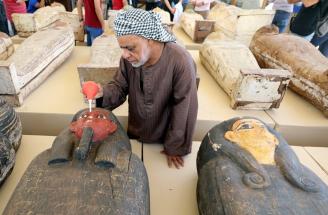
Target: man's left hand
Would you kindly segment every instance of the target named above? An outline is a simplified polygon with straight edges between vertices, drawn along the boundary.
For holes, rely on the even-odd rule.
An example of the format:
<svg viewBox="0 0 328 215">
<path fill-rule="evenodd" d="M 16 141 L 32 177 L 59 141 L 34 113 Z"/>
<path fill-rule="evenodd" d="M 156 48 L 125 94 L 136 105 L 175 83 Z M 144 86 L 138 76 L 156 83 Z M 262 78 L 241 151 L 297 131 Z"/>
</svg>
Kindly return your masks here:
<svg viewBox="0 0 328 215">
<path fill-rule="evenodd" d="M 167 159 L 168 166 L 171 168 L 173 164 L 177 169 L 181 169 L 179 168 L 184 166 L 184 161 L 182 156 L 174 156 L 168 155 L 164 150 L 162 151 L 161 152 L 161 153 L 166 155 Z"/>
</svg>

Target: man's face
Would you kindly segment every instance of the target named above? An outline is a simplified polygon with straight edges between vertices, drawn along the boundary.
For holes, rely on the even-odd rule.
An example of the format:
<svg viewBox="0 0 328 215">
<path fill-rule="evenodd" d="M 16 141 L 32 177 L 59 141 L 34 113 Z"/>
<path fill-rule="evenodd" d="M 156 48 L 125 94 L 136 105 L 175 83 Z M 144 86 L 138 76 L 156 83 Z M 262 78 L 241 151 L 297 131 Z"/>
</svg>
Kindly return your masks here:
<svg viewBox="0 0 328 215">
<path fill-rule="evenodd" d="M 149 60 L 150 56 L 150 47 L 149 40 L 139 36 L 133 35 L 123 35 L 125 36 L 118 37 L 118 42 L 123 52 L 122 57 L 131 63 L 133 67 L 139 67 L 145 64 Z"/>
</svg>

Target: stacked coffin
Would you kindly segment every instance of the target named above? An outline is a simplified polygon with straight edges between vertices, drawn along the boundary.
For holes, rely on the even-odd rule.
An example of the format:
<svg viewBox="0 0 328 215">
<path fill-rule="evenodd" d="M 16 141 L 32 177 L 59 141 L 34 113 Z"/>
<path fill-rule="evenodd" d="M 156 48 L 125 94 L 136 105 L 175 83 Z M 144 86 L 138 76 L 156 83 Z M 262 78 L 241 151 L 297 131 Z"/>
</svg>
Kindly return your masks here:
<svg viewBox="0 0 328 215">
<path fill-rule="evenodd" d="M 207 35 L 213 31 L 214 21 L 206 20 L 204 20 L 204 19 L 201 15 L 194 12 L 191 12 L 187 11 L 189 12 L 185 12 L 181 15 L 179 23 L 182 28 L 189 37 L 195 42 L 203 42 Z"/>
<path fill-rule="evenodd" d="M 22 104 L 24 98 L 28 95 L 44 81 L 58 66 L 62 64 L 72 51 L 74 47 L 74 35 L 70 27 L 65 24 L 60 23 L 60 24 L 35 33 L 25 40 L 6 61 L 0 61 L 0 96 L 5 97 L 7 101 L 12 104 L 18 106 Z"/>
<path fill-rule="evenodd" d="M 82 42 L 84 41 L 84 29 L 79 20 L 79 17 L 77 13 L 69 12 L 63 11 L 65 12 L 59 12 L 59 19 L 64 22 L 68 24 L 72 29 L 74 33 L 75 39 L 76 40 Z"/>
<path fill-rule="evenodd" d="M 247 46 L 249 46 L 252 38 L 256 31 L 261 27 L 266 25 L 271 24 L 275 11 L 266 10 L 260 9 L 247 10 L 239 8 L 235 6 L 230 5 L 226 5 L 222 3 L 219 3 L 211 9 L 207 19 L 211 20 L 215 20 L 214 32 L 223 32 L 226 36 L 230 38 L 241 42 Z"/>
<path fill-rule="evenodd" d="M 323 112 L 325 116 L 328 116 L 328 59 L 319 52 L 311 43 L 300 37 L 286 34 L 279 34 L 278 29 L 271 26 L 267 26 L 258 30 L 253 39 L 250 47 L 261 67 L 266 68 L 288 69 L 292 74 L 290 88 L 307 99 L 310 102 Z"/>
<path fill-rule="evenodd" d="M 231 99 L 231 107 L 234 109 L 261 109 L 278 108 L 283 97 L 286 89 L 289 82 L 290 74 L 287 70 L 265 70 L 260 68 L 250 50 L 245 45 L 235 41 L 216 40 L 212 41 L 207 39 L 202 46 L 200 53 L 200 58 L 202 63 L 213 77 L 228 95 Z"/>
<path fill-rule="evenodd" d="M 112 79 L 119 67 L 119 63 L 122 52 L 115 36 L 113 35 L 108 35 L 104 34 L 94 40 L 91 49 L 91 56 L 90 63 L 78 66 L 78 70 L 81 83 L 85 81 L 94 81 L 101 84 L 105 84 Z"/>
<path fill-rule="evenodd" d="M 50 25 L 56 21 L 59 20 L 59 13 L 65 11 L 65 8 L 62 6 L 58 6 L 52 7 L 49 6 L 38 9 L 35 13 L 13 14 L 12 16 L 14 24 L 19 36 L 22 37 L 27 37 L 40 30 Z"/>
</svg>

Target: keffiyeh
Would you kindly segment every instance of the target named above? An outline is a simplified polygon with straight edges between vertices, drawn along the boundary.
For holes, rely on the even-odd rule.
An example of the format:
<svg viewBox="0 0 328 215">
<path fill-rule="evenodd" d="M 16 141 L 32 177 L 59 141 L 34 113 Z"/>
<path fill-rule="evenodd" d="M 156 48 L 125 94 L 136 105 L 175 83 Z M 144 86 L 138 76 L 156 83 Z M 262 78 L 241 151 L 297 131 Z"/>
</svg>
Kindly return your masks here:
<svg viewBox="0 0 328 215">
<path fill-rule="evenodd" d="M 126 11 L 125 11 L 118 14 L 114 22 L 114 28 L 116 36 L 118 37 L 126 35 L 136 35 L 141 36 L 147 39 L 155 40 L 161 42 L 175 42 L 175 37 L 166 30 L 163 26 L 161 22 L 160 15 L 155 13 L 156 12 L 141 10 L 143 9 L 131 9 Z"/>
</svg>

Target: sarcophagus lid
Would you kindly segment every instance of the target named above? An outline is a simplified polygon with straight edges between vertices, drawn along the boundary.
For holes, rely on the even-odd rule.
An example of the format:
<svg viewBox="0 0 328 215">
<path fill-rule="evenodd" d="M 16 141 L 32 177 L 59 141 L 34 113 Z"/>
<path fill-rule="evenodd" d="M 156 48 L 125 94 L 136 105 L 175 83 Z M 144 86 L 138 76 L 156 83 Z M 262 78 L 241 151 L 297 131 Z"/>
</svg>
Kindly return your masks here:
<svg viewBox="0 0 328 215">
<path fill-rule="evenodd" d="M 202 63 L 224 91 L 228 94 L 231 100 L 230 106 L 234 109 L 261 109 L 278 108 L 283 97 L 286 89 L 289 82 L 290 74 L 287 70 L 275 70 L 261 69 L 252 53 L 246 46 L 236 41 L 206 40 L 202 46 L 200 53 L 200 58 Z"/>
<path fill-rule="evenodd" d="M 197 197 L 199 212 L 200 215 L 207 215 L 211 214 L 220 215 L 252 214 L 301 215 L 310 215 L 314 214 L 323 215 L 328 214 L 328 187 L 321 179 L 310 170 L 301 164 L 298 158 L 283 137 L 273 129 L 269 127 L 259 120 L 254 118 L 245 117 L 243 118 L 234 118 L 223 122 L 213 127 L 206 135 L 201 144 L 197 158 L 198 181 L 197 188 Z"/>
<path fill-rule="evenodd" d="M 181 16 L 179 22 L 179 24 L 187 35 L 195 42 L 202 43 L 206 37 L 214 30 L 214 26 L 215 22 L 212 20 L 204 20 L 204 19 L 201 15 L 196 13 L 192 11 L 187 11 L 189 12 L 184 12 Z"/>
<path fill-rule="evenodd" d="M 1 98 L 0 99 L 0 186 L 9 175 L 10 174 L 15 162 L 15 150 L 17 150 L 20 144 L 21 139 L 22 135 L 22 127 L 21 122 L 18 116 L 12 107 Z"/>
<path fill-rule="evenodd" d="M 131 152 L 131 146 L 128 136 L 114 115 L 105 109 L 93 109 L 92 112 L 83 109 L 75 115 L 70 126 L 62 131 L 55 139 L 51 148 L 38 155 L 30 164 L 16 188 L 5 209 L 4 214 L 80 214 L 149 215 L 149 196 L 148 179 L 146 171 L 141 160 Z M 81 136 L 77 134 L 79 129 L 82 129 Z"/>
<path fill-rule="evenodd" d="M 222 4 L 218 4 L 212 8 L 208 16 L 209 20 L 215 20 L 214 32 L 223 32 L 227 36 L 232 39 L 239 41 L 247 46 L 250 44 L 252 37 L 256 31 L 261 27 L 272 23 L 275 11 L 266 10 L 262 9 L 252 9 L 248 10 L 239 8 L 235 6 Z"/>
<path fill-rule="evenodd" d="M 116 39 L 115 35 L 108 35 L 104 34 L 94 39 L 91 49 L 91 58 L 89 64 L 78 65 L 78 70 L 81 83 L 87 81 L 94 81 L 101 84 L 107 84 L 113 77 L 118 70 L 119 66 L 120 59 L 122 54 L 122 51 Z"/>
<path fill-rule="evenodd" d="M 319 52 L 311 43 L 300 37 L 288 34 L 279 34 L 277 27 L 271 26 L 265 26 L 257 31 L 253 38 L 250 48 L 259 64 L 262 68 L 272 68 L 289 70 L 292 74 L 290 85 L 289 85 L 291 89 L 305 98 L 311 103 L 323 112 L 325 116 L 328 116 L 328 59 Z"/>
<path fill-rule="evenodd" d="M 35 32 L 41 30 L 41 29 L 50 25 L 60 18 L 59 16 L 59 12 L 61 11 L 65 11 L 65 8 L 59 7 L 52 7 L 48 6 L 39 9 L 34 13 L 33 14 L 29 13 L 14 13 L 12 16 L 14 24 L 19 36 L 23 37 L 27 37 L 34 33 Z"/>
</svg>

